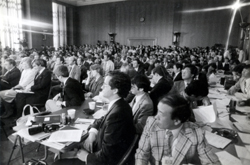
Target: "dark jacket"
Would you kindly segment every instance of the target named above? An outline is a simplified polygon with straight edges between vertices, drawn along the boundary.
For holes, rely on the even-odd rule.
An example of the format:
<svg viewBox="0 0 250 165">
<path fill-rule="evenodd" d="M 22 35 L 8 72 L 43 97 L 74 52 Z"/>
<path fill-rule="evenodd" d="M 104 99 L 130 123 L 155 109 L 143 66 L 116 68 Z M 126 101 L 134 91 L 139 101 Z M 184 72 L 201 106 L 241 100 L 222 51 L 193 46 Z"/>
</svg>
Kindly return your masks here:
<svg viewBox="0 0 250 165">
<path fill-rule="evenodd" d="M 33 101 L 31 102 L 41 103 L 45 103 L 47 101 L 49 92 L 50 91 L 51 81 L 51 73 L 48 69 L 44 69 L 44 70 L 39 76 L 35 78 L 34 83 L 35 84 L 31 87 L 31 91 L 35 92 L 34 93 L 34 95 L 32 99 Z"/>
<path fill-rule="evenodd" d="M 166 94 L 170 91 L 172 86 L 166 79 L 162 78 L 158 81 L 158 82 L 152 89 L 150 92 L 150 98 L 152 99 L 154 106 L 154 116 L 157 112 L 157 106 L 160 98 Z"/>
<path fill-rule="evenodd" d="M 133 123 L 132 110 L 128 103 L 123 100 L 124 99 L 120 99 L 115 102 L 106 115 L 102 118 L 95 121 L 91 127 L 96 128 L 98 131 L 96 142 L 93 149 L 93 153 L 88 154 L 87 159 L 87 165 L 116 165 L 125 153 L 132 142 L 135 135 L 135 129 Z"/>
<path fill-rule="evenodd" d="M 174 81 L 178 81 L 183 80 L 182 77 L 182 73 L 180 71 L 177 76 L 172 80 Z"/>
<path fill-rule="evenodd" d="M 0 90 L 4 90 L 9 89 L 17 85 L 19 82 L 21 75 L 21 73 L 19 69 L 15 67 L 13 69 L 4 76 L 1 78 L 0 85 Z"/>
<path fill-rule="evenodd" d="M 70 78 L 68 78 L 66 82 L 64 87 L 63 88 L 63 101 L 67 102 L 66 103 L 66 107 L 73 106 L 80 106 L 85 99 L 83 91 L 80 84 L 77 80 Z"/>
</svg>

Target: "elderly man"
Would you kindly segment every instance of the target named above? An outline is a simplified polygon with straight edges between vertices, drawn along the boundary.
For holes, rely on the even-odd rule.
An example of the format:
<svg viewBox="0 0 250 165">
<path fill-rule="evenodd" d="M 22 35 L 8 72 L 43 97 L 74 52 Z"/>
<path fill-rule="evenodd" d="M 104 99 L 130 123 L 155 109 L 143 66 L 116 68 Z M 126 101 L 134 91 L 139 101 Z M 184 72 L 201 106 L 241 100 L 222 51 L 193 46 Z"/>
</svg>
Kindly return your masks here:
<svg viewBox="0 0 250 165">
<path fill-rule="evenodd" d="M 137 149 L 135 157 L 136 159 L 136 165 L 148 165 L 149 162 L 154 165 L 155 164 L 169 164 L 173 165 L 186 164 L 220 164 L 220 163 L 217 157 L 212 151 L 212 149 L 207 142 L 205 138 L 205 134 L 203 130 L 196 124 L 188 121 L 191 115 L 191 110 L 186 100 L 179 95 L 165 95 L 160 101 L 158 105 L 158 114 L 154 117 L 149 117 L 140 140 L 138 149 Z"/>
</svg>

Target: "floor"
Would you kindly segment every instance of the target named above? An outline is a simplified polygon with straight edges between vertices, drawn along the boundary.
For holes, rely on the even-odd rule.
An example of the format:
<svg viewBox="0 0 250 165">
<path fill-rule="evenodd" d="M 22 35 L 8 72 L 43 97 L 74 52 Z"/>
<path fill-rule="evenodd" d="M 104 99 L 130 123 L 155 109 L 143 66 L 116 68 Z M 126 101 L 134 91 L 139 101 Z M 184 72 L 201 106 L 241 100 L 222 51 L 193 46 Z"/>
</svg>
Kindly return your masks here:
<svg viewBox="0 0 250 165">
<path fill-rule="evenodd" d="M 5 135 L 1 127 L 0 134 L 0 165 L 7 165 L 9 157 L 13 148 L 13 144 Z M 31 143 L 29 144 L 24 146 L 23 150 L 25 162 L 33 158 L 34 159 L 39 159 L 43 157 L 44 155 L 44 147 L 43 149 L 42 145 L 37 153 L 36 151 L 38 147 L 38 143 Z M 22 163 L 21 153 L 20 150 L 19 146 L 17 146 L 14 152 L 11 160 L 9 165 L 21 165 Z M 7 136 L 11 135 L 14 131 L 11 129 L 11 125 L 14 119 L 15 118 L 10 118 L 8 119 L 0 119 L 0 120 L 6 125 L 2 127 L 6 130 Z M 49 165 L 53 163 L 53 160 L 54 154 L 51 152 L 48 153 L 48 157 L 46 160 L 47 164 Z"/>
</svg>

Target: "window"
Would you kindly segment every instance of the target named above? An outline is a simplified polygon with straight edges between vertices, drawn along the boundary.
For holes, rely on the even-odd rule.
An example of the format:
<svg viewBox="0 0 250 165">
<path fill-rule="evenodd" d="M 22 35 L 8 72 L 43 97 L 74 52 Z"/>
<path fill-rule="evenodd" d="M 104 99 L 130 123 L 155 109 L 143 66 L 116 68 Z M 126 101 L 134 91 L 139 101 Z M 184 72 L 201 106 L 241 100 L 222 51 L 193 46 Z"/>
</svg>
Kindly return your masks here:
<svg viewBox="0 0 250 165">
<path fill-rule="evenodd" d="M 66 7 L 62 5 L 56 3 L 52 3 L 53 17 L 53 40 L 54 46 L 56 49 L 61 46 L 65 46 L 67 43 L 66 19 Z"/>
</svg>

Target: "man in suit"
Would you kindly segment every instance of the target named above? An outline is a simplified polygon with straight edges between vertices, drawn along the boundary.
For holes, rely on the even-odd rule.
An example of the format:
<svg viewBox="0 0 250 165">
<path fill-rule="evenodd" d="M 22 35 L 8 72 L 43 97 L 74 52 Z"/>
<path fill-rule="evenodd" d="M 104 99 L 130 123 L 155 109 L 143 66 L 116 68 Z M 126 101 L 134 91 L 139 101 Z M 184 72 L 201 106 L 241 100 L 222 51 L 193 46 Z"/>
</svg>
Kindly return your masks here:
<svg viewBox="0 0 250 165">
<path fill-rule="evenodd" d="M 184 98 L 179 95 L 170 95 L 168 94 L 161 99 L 158 105 L 158 114 L 154 117 L 149 117 L 140 140 L 138 149 L 137 149 L 135 157 L 136 159 L 136 165 L 148 165 L 149 161 L 151 165 L 158 164 L 169 164 L 173 165 L 186 164 L 220 164 L 217 156 L 212 152 L 212 148 L 207 142 L 205 138 L 205 134 L 201 127 L 194 123 L 187 121 L 190 117 L 192 111 L 187 102 Z"/>
<path fill-rule="evenodd" d="M 136 75 L 132 80 L 132 82 L 131 93 L 135 95 L 134 99 L 132 100 L 130 104 L 132 108 L 134 125 L 135 125 L 136 131 L 137 134 L 141 135 L 144 127 L 146 123 L 148 116 L 152 116 L 154 111 L 153 104 L 153 103 L 148 93 L 147 92 L 149 91 L 150 87 L 150 82 L 146 76 L 142 75 Z"/>
<path fill-rule="evenodd" d="M 182 73 L 181 72 L 183 67 L 182 64 L 178 63 L 175 63 L 173 66 L 173 73 L 174 71 L 173 81 L 178 81 L 182 80 Z"/>
<path fill-rule="evenodd" d="M 69 77 L 73 78 L 74 79 L 75 79 L 80 82 L 81 71 L 79 67 L 76 65 L 76 61 L 75 57 L 71 56 L 70 58 L 69 56 L 68 62 L 69 66 L 68 67 L 69 73 Z"/>
<path fill-rule="evenodd" d="M 38 59 L 34 61 L 33 65 L 33 69 L 37 70 L 37 75 L 35 76 L 34 85 L 30 87 L 32 88 L 25 90 L 29 92 L 34 92 L 33 94 L 27 93 L 17 93 L 16 98 L 17 117 L 18 119 L 21 115 L 23 110 L 23 107 L 27 104 L 45 104 L 46 100 L 47 101 L 50 88 L 51 80 L 51 72 L 47 69 L 46 68 L 46 61 L 42 59 Z"/>
<path fill-rule="evenodd" d="M 4 75 L 0 77 L 0 91 L 10 89 L 18 84 L 21 76 L 21 74 L 20 70 L 16 68 L 16 62 L 12 59 L 6 59 L 4 63 L 4 65 L 7 70 L 7 71 Z"/>
<path fill-rule="evenodd" d="M 173 93 L 177 93 L 181 94 L 185 89 L 191 82 L 196 76 L 197 74 L 197 68 L 193 65 L 186 65 L 182 71 L 182 79 L 184 80 L 176 81 L 175 81 L 173 86 L 171 90 L 171 94 L 173 91 Z"/>
<path fill-rule="evenodd" d="M 62 91 L 63 92 L 58 94 L 52 99 L 54 100 L 48 100 L 45 105 L 47 111 L 55 111 L 59 110 L 63 107 L 76 106 L 80 106 L 85 99 L 83 91 L 82 91 L 80 83 L 76 80 L 69 77 L 69 73 L 67 67 L 65 66 L 58 66 L 54 72 L 57 78 L 60 82 L 64 84 L 64 86 Z"/>
<path fill-rule="evenodd" d="M 133 67 L 137 73 L 137 74 L 144 75 L 145 75 L 145 71 L 143 63 L 141 63 L 141 62 L 138 58 L 134 58 L 132 62 Z"/>
<path fill-rule="evenodd" d="M 149 95 L 153 102 L 154 106 L 154 116 L 157 112 L 157 106 L 159 99 L 170 91 L 172 86 L 172 80 L 171 76 L 167 73 L 166 69 L 162 66 L 157 66 L 159 67 L 154 68 L 153 72 L 152 83 L 155 84 L 153 88 L 151 90 Z"/>
<path fill-rule="evenodd" d="M 242 76 L 235 85 L 231 87 L 228 91 L 228 94 L 233 95 L 241 89 L 242 93 L 245 94 L 246 98 L 249 99 L 250 97 L 250 64 L 249 64 L 245 66 L 242 72 Z"/>
<path fill-rule="evenodd" d="M 109 100 L 108 113 L 102 118 L 97 120 L 90 126 L 89 135 L 83 144 L 84 149 L 79 150 L 77 154 L 77 158 L 73 159 L 61 159 L 52 165 L 59 165 L 78 164 L 76 165 L 84 164 L 85 161 L 87 165 L 116 165 L 120 160 L 125 153 L 132 142 L 135 135 L 135 129 L 133 123 L 132 110 L 128 103 L 123 100 L 127 95 L 131 87 L 131 82 L 129 78 L 126 74 L 117 71 L 113 71 L 108 74 L 105 79 L 102 89 L 102 95 Z"/>
</svg>

